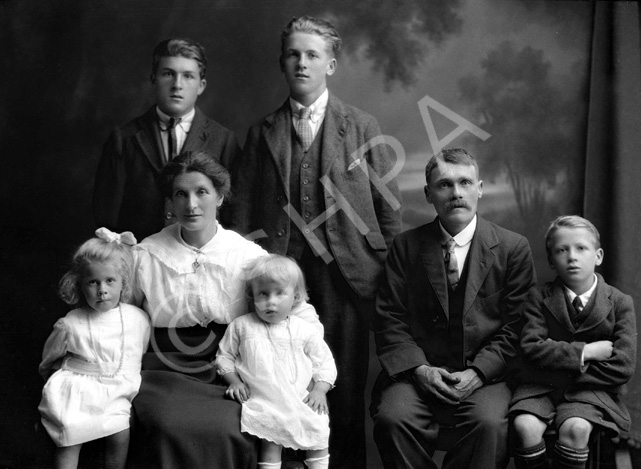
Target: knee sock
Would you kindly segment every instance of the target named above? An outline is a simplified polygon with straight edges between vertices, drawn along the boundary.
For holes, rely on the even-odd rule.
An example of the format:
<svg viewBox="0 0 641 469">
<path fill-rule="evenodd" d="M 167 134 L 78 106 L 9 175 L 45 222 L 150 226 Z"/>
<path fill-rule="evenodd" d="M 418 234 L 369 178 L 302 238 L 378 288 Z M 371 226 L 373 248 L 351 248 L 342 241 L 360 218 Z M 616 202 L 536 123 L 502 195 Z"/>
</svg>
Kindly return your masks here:
<svg viewBox="0 0 641 469">
<path fill-rule="evenodd" d="M 282 461 L 280 461 L 275 463 L 263 462 L 258 462 L 258 469 L 281 469 L 281 465 Z"/>
<path fill-rule="evenodd" d="M 557 441 L 555 445 L 554 458 L 555 463 L 553 467 L 560 469 L 584 469 L 586 465 L 589 453 L 589 449 L 587 448 L 579 449 L 571 448 L 561 444 Z"/>
<path fill-rule="evenodd" d="M 520 448 L 514 447 L 513 450 L 514 460 L 516 469 L 547 469 L 548 465 L 545 441 L 542 439 L 539 444 L 525 448 Z"/>
<path fill-rule="evenodd" d="M 329 454 L 323 457 L 315 458 L 309 458 L 304 460 L 305 464 L 307 465 L 308 469 L 327 469 L 329 466 Z"/>
</svg>

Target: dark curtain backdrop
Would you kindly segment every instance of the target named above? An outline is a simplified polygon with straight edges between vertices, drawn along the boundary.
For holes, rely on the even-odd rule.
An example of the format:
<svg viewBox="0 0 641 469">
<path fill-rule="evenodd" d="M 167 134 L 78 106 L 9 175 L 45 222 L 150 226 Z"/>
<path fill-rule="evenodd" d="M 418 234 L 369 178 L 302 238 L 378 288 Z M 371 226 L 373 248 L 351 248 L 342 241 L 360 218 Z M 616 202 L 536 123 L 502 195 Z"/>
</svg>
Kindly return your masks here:
<svg viewBox="0 0 641 469">
<path fill-rule="evenodd" d="M 637 331 L 641 325 L 639 314 L 641 310 L 641 46 L 639 30 L 640 20 L 638 4 L 624 2 L 600 3 L 596 4 L 592 49 L 586 159 L 584 210 L 585 216 L 596 223 L 600 231 L 605 254 L 602 271 L 607 281 L 623 291 L 633 296 L 637 313 Z M 637 372 L 630 385 L 626 401 L 633 417 L 633 430 L 641 435 L 641 373 Z M 637 370 L 641 369 L 641 347 L 637 355 Z"/>
<path fill-rule="evenodd" d="M 421 83 L 435 83 L 438 77 L 416 77 L 413 72 L 432 57 L 421 49 L 423 43 L 404 36 L 408 22 L 415 25 L 413 32 L 429 38 L 430 47 L 444 47 L 448 39 L 470 27 L 458 14 L 463 6 L 478 5 L 475 0 L 433 0 L 373 1 L 315 0 L 153 1 L 0 0 L 0 37 L 4 45 L 0 58 L 0 353 L 0 467 L 48 467 L 52 445 L 40 428 L 37 408 L 42 382 L 36 371 L 43 345 L 55 319 L 65 314 L 68 308 L 56 297 L 56 286 L 73 246 L 93 234 L 90 205 L 93 176 L 101 146 L 110 128 L 143 112 L 150 105 L 149 84 L 140 84 L 149 72 L 151 47 L 160 40 L 181 32 L 204 42 L 212 65 L 207 90 L 198 103 L 210 115 L 235 131 L 242 140 L 249 124 L 282 103 L 286 89 L 276 63 L 279 30 L 293 16 L 334 14 L 347 44 L 353 44 L 350 55 L 361 49 L 372 65 L 357 62 L 354 69 L 364 72 L 363 81 L 378 73 L 390 88 L 401 85 L 397 97 Z M 609 282 L 634 297 L 637 309 L 641 311 L 641 154 L 641 56 L 639 7 L 636 2 L 525 2 L 492 0 L 486 8 L 493 13 L 521 8 L 532 15 L 532 24 L 548 24 L 552 17 L 560 38 L 568 36 L 565 23 L 577 18 L 574 10 L 593 19 L 587 111 L 578 108 L 572 127 L 578 135 L 578 158 L 549 171 L 568 176 L 568 200 L 545 202 L 544 219 L 561 210 L 582 211 L 600 230 L 606 257 L 601 271 Z M 509 210 L 511 199 L 503 193 L 484 196 L 481 209 L 492 219 L 528 236 L 537 257 L 537 269 L 546 264 L 541 241 L 543 222 L 531 229 Z M 404 193 L 404 219 L 408 227 L 427 213 L 418 184 Z M 627 402 L 633 414 L 633 430 L 641 436 L 641 372 L 631 384 Z M 496 51 L 494 65 L 504 63 L 499 53 L 541 62 L 540 70 L 547 71 L 546 57 L 527 46 L 523 56 L 511 45 Z M 373 105 L 366 86 L 356 89 L 339 82 L 339 87 L 353 91 L 341 97 L 385 119 L 362 103 Z M 407 120 L 388 119 L 383 129 L 405 142 Z M 486 75 L 468 83 L 468 97 L 483 86 Z M 391 113 L 398 112 L 384 90 L 380 98 Z M 405 111 L 421 124 L 415 102 Z M 508 134 L 497 135 L 488 145 L 504 144 Z M 514 70 L 532 71 L 516 60 Z M 536 156 L 547 149 L 538 147 L 527 152 Z M 438 91 L 425 85 L 424 91 L 439 97 Z M 424 163 L 407 166 L 422 173 Z M 517 28 L 506 21 L 495 28 Z M 539 278 L 549 280 L 550 272 L 541 272 Z M 379 467 L 377 456 L 372 458 L 372 469 Z M 475 141 L 482 155 L 485 148 Z"/>
</svg>

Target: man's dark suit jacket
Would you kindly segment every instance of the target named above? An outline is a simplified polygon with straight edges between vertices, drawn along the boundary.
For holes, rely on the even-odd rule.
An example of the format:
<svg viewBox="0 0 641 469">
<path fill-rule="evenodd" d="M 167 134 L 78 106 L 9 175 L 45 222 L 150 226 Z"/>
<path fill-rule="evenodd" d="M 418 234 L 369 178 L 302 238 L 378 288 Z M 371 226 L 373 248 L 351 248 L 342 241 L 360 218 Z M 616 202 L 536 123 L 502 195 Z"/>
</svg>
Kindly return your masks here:
<svg viewBox="0 0 641 469">
<path fill-rule="evenodd" d="M 513 402 L 548 394 L 556 390 L 562 391 L 565 401 L 589 403 L 601 409 L 621 429 L 630 430 L 630 414 L 619 397 L 626 392 L 626 384 L 631 378 L 635 369 L 637 340 L 635 315 L 632 298 L 606 283 L 601 275 L 597 274 L 598 284 L 594 294 L 596 303 L 578 327 L 574 326 L 569 316 L 562 281 L 558 279 L 531 291 L 524 309 L 524 322 L 521 343 L 525 356 L 525 365 L 521 371 L 522 383 L 515 391 Z M 581 369 L 581 358 L 585 344 L 608 339 L 614 343 L 613 355 L 605 361 L 589 361 L 586 368 Z"/>
<path fill-rule="evenodd" d="M 144 114 L 113 130 L 105 144 L 95 177 L 93 203 L 94 219 L 97 226 L 103 226 L 118 232 L 131 231 L 140 240 L 161 230 L 164 226 L 164 199 L 159 190 L 159 175 L 163 165 L 163 149 L 156 110 L 154 105 Z M 235 134 L 211 119 L 196 108 L 195 116 L 183 147 L 182 151 L 204 151 L 209 153 L 224 166 L 229 168 L 233 160 L 241 151 Z"/>
<path fill-rule="evenodd" d="M 375 188 L 371 180 L 375 177 L 384 178 L 393 169 L 385 145 L 374 145 L 362 154 L 357 151 L 365 145 L 380 139 L 380 130 L 377 121 L 370 115 L 344 103 L 330 94 L 324 122 L 320 167 L 322 177 L 327 176 L 336 190 L 330 190 L 318 180 L 308 181 L 315 186 L 314 193 L 323 193 L 322 207 L 326 210 L 337 207 L 338 202 L 351 208 L 356 217 L 342 209 L 328 217 L 322 225 L 329 243 L 329 249 L 347 282 L 360 298 L 373 299 L 388 248 L 400 228 L 400 195 L 395 180 L 387 183 L 388 197 Z M 292 118 L 289 99 L 280 108 L 250 128 L 242 156 L 234 172 L 234 195 L 231 228 L 243 234 L 249 234 L 263 229 L 265 236 L 257 238 L 257 242 L 267 251 L 280 254 L 286 254 L 290 235 L 290 215 L 286 209 L 289 199 L 291 164 L 291 144 Z M 395 200 L 399 205 L 393 206 Z"/>
<path fill-rule="evenodd" d="M 437 218 L 432 223 L 404 232 L 396 238 L 387 259 L 384 279 L 377 297 L 374 327 L 378 355 L 383 369 L 382 373 L 392 377 L 423 364 L 442 367 L 449 355 L 448 332 L 448 288 L 441 244 L 441 232 Z M 522 305 L 529 289 L 536 283 L 530 247 L 525 238 L 478 217 L 477 227 L 471 244 L 466 263 L 468 274 L 465 290 L 462 320 L 464 333 L 463 343 L 466 366 L 477 370 L 486 383 L 502 381 L 506 373 L 508 365 L 515 356 L 518 343 L 518 328 Z M 379 379 L 381 385 L 387 380 Z"/>
</svg>

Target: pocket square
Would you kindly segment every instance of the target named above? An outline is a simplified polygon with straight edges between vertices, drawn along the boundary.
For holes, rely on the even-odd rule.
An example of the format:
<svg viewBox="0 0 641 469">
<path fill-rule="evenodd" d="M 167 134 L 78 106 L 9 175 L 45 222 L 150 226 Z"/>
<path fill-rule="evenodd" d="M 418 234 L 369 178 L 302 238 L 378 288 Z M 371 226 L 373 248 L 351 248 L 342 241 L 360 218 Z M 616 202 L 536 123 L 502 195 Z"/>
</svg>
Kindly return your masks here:
<svg viewBox="0 0 641 469">
<path fill-rule="evenodd" d="M 354 161 L 348 166 L 347 170 L 348 172 L 360 165 L 361 161 L 360 157 L 359 159 L 358 159 Z"/>
</svg>

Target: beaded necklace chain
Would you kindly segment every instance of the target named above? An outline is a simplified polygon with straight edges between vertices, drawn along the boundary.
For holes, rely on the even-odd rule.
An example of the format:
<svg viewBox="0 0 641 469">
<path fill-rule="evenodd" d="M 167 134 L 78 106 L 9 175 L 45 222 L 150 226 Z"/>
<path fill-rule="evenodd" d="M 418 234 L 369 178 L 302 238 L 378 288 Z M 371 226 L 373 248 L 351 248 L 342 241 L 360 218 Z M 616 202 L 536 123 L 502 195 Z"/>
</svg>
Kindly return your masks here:
<svg viewBox="0 0 641 469">
<path fill-rule="evenodd" d="M 124 361 L 125 340 L 124 321 L 120 303 L 118 307 L 120 316 L 121 330 L 120 359 L 118 367 L 114 373 L 106 373 L 98 356 L 93 338 L 91 322 L 91 314 L 88 315 L 89 336 L 90 340 L 90 346 L 97 364 L 100 369 L 102 377 L 112 378 L 116 376 L 122 369 Z"/>
<path fill-rule="evenodd" d="M 291 384 L 295 384 L 298 380 L 298 367 L 296 359 L 294 356 L 294 346 L 293 339 L 290 326 L 290 319 L 288 316 L 285 321 L 287 322 L 287 328 L 289 336 L 290 342 L 290 349 L 292 353 L 294 366 L 294 379 L 289 380 Z M 263 323 L 266 329 L 268 338 L 271 344 L 277 358 L 284 361 L 286 355 L 279 353 L 279 349 L 274 342 L 270 332 L 270 327 L 267 323 L 263 321 Z"/>
</svg>

